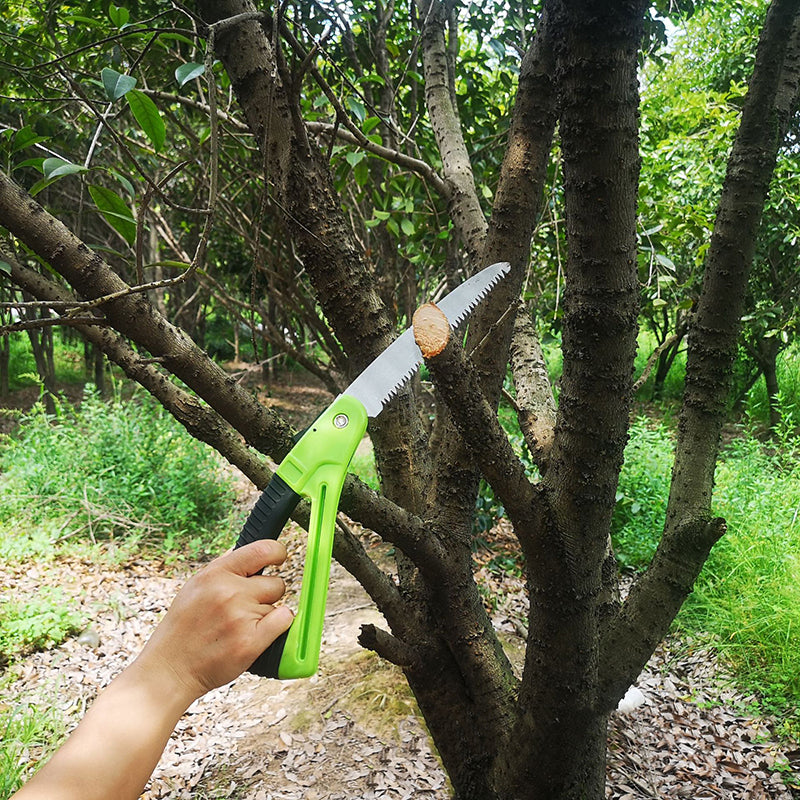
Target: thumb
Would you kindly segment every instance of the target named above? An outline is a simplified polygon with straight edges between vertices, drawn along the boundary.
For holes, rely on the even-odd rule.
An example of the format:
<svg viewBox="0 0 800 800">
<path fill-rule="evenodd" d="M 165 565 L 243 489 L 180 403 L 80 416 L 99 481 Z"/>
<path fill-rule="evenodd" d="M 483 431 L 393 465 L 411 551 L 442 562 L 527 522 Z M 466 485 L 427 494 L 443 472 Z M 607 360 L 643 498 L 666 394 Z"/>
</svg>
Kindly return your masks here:
<svg viewBox="0 0 800 800">
<path fill-rule="evenodd" d="M 286 606 L 277 606 L 267 613 L 256 625 L 257 637 L 264 650 L 268 647 L 283 633 L 288 630 L 291 625 L 294 618 L 293 612 Z"/>
<path fill-rule="evenodd" d="M 264 539 L 252 542 L 240 548 L 227 552 L 216 560 L 217 565 L 235 574 L 247 577 L 258 574 L 266 566 L 282 564 L 286 559 L 287 554 L 285 546 L 281 543 L 273 539 Z"/>
</svg>

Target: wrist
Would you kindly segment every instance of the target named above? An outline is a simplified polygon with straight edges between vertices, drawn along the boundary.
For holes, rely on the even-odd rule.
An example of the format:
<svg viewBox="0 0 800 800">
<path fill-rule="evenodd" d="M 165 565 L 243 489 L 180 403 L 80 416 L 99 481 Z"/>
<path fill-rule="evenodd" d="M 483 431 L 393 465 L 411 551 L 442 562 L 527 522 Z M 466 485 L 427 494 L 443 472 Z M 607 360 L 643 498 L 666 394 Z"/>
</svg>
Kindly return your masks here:
<svg viewBox="0 0 800 800">
<path fill-rule="evenodd" d="M 204 693 L 202 689 L 182 676 L 168 661 L 154 658 L 147 658 L 144 652 L 118 676 L 118 680 L 142 693 L 143 700 L 150 707 L 161 710 L 165 714 L 177 721 L 194 701 Z"/>
</svg>

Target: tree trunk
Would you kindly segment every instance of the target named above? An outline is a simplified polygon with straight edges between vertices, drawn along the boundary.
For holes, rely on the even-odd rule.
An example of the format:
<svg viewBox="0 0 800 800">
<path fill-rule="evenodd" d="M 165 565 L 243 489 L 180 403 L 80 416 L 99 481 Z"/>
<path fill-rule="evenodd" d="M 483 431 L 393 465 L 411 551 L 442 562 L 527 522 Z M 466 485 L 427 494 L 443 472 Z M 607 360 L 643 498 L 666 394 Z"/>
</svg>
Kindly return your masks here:
<svg viewBox="0 0 800 800">
<path fill-rule="evenodd" d="M 56 411 L 54 395 L 55 395 L 55 376 L 52 351 L 53 347 L 51 331 L 41 328 L 33 328 L 28 330 L 28 335 L 38 375 L 41 382 L 43 399 L 46 412 L 51 415 L 55 415 Z M 28 317 L 31 321 L 36 319 L 34 314 L 28 313 Z M 46 311 L 43 316 L 50 315 Z"/>
<path fill-rule="evenodd" d="M 781 348 L 781 342 L 777 336 L 758 339 L 757 343 L 758 361 L 761 370 L 764 376 L 768 405 L 770 431 L 775 432 L 781 423 L 782 415 L 779 396 L 780 390 L 777 373 L 777 358 Z"/>
<path fill-rule="evenodd" d="M 6 398 L 10 393 L 10 336 L 0 336 L 0 397 Z"/>
</svg>

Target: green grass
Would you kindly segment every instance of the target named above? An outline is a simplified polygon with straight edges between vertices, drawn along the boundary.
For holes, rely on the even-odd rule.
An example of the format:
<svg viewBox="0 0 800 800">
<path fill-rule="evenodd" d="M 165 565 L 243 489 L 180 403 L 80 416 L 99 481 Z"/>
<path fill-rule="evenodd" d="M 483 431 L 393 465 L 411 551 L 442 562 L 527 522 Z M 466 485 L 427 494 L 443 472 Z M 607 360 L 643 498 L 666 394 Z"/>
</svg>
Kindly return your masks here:
<svg viewBox="0 0 800 800">
<path fill-rule="evenodd" d="M 31 705 L 21 703 L 9 706 L 0 705 L 0 800 L 7 800 L 35 771 L 40 763 L 49 758 L 66 735 L 66 727 L 64 719 L 52 699 Z"/>
<path fill-rule="evenodd" d="M 800 460 L 800 440 L 787 435 L 778 444 L 766 445 L 745 432 L 721 453 L 717 469 L 713 511 L 728 521 L 728 531 L 714 549 L 676 623 L 677 631 L 706 639 L 732 668 L 736 681 L 748 693 L 760 697 L 762 709 L 782 716 L 787 730 L 797 734 L 799 719 L 795 710 L 800 700 Z M 612 533 L 616 555 L 623 566 L 641 569 L 650 561 L 662 529 L 669 485 L 673 438 L 668 426 L 641 418 L 634 422 L 619 485 Z"/>
<path fill-rule="evenodd" d="M 715 511 L 728 520 L 728 532 L 715 548 L 678 620 L 681 629 L 709 635 L 717 648 L 732 666 L 742 685 L 760 696 L 768 710 L 795 717 L 790 723 L 797 730 L 796 706 L 800 698 L 800 465 L 797 460 L 800 440 L 779 452 L 768 452 L 757 440 L 747 437 L 734 442 L 723 455 L 718 466 Z"/>
<path fill-rule="evenodd" d="M 222 525 L 228 521 L 234 493 L 221 473 L 219 460 L 209 448 L 191 437 L 161 406 L 145 394 L 124 401 L 120 396 L 107 403 L 89 391 L 78 409 L 61 402 L 57 419 L 50 419 L 39 406 L 22 418 L 18 433 L 7 441 L 0 458 L 0 535 L 4 541 L 0 553 L 9 558 L 20 544 L 7 541 L 30 531 L 34 549 L 42 544 L 42 530 L 51 543 L 68 539 L 97 541 L 123 537 L 158 545 L 165 551 L 189 547 L 196 556 L 197 547 L 209 546 Z"/>
<path fill-rule="evenodd" d="M 9 599 L 0 599 L 0 658 L 10 659 L 30 651 L 48 649 L 64 641 L 67 637 L 80 631 L 84 623 L 82 616 L 69 607 L 62 592 L 56 588 L 43 586 L 34 598 L 25 600 Z"/>
</svg>

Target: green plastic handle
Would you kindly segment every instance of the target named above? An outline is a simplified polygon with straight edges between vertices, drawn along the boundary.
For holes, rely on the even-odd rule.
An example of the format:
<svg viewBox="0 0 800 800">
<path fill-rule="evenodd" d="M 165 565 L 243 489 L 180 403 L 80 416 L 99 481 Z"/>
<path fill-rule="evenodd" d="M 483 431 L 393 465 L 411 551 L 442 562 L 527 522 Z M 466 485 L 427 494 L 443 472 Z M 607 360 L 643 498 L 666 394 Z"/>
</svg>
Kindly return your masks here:
<svg viewBox="0 0 800 800">
<path fill-rule="evenodd" d="M 365 408 L 356 398 L 340 394 L 313 424 L 282 461 L 275 473 L 295 492 L 310 499 L 311 508 L 306 557 L 296 616 L 288 632 L 278 670 L 278 677 L 282 679 L 308 677 L 317 670 L 327 596 L 335 524 L 341 492 L 351 459 L 365 432 L 368 418 Z"/>
</svg>

